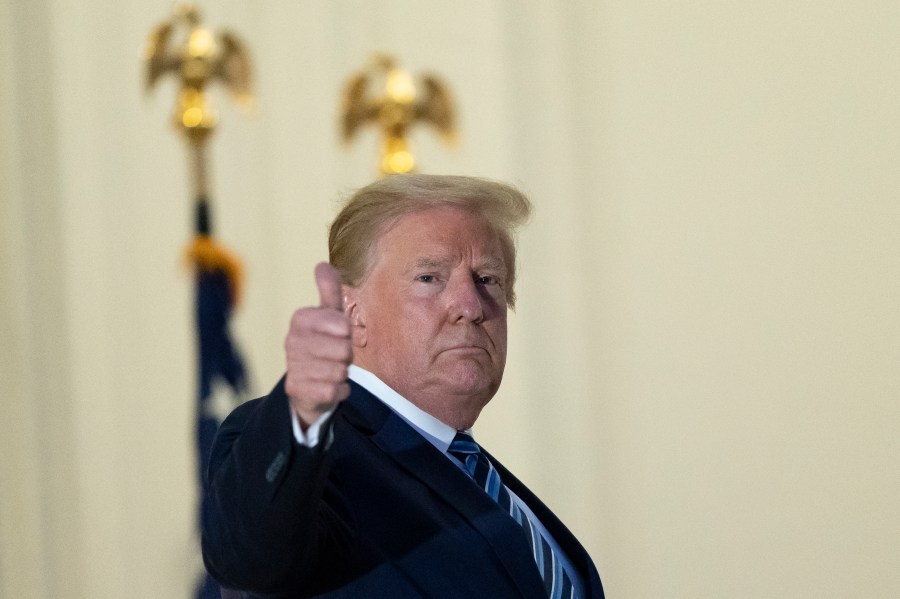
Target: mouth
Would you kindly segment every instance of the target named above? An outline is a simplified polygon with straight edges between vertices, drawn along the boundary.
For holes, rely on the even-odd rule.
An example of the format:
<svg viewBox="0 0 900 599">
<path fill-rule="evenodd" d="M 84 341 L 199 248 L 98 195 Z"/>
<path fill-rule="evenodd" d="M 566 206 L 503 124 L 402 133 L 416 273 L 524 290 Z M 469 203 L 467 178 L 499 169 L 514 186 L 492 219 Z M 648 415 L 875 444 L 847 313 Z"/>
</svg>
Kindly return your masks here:
<svg viewBox="0 0 900 599">
<path fill-rule="evenodd" d="M 444 350 L 445 353 L 464 354 L 475 354 L 488 353 L 486 349 L 482 347 L 473 345 L 460 345 L 448 348 Z"/>
</svg>

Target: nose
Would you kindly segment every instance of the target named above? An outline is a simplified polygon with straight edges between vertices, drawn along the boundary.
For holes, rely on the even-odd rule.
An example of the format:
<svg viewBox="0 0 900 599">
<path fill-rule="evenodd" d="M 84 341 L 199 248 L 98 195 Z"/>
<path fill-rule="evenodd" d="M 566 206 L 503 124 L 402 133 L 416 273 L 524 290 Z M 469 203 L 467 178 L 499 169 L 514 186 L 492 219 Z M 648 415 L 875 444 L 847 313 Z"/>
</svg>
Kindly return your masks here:
<svg viewBox="0 0 900 599">
<path fill-rule="evenodd" d="M 447 295 L 449 319 L 453 322 L 465 322 L 480 323 L 485 319 L 485 309 L 484 300 L 480 289 L 471 275 L 456 277 L 451 283 L 446 291 Z"/>
</svg>

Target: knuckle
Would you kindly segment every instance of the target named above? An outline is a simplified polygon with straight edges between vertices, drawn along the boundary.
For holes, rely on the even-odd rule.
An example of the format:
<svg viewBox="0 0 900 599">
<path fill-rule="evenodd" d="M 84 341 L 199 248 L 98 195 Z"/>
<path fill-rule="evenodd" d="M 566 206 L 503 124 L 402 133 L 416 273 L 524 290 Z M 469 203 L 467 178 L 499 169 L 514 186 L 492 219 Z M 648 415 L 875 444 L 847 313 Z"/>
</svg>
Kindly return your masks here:
<svg viewBox="0 0 900 599">
<path fill-rule="evenodd" d="M 342 383 L 347 379 L 348 369 L 346 365 L 341 362 L 337 362 L 339 363 L 334 363 L 331 369 L 332 380 L 340 384 L 344 384 Z"/>
<path fill-rule="evenodd" d="M 334 384 L 324 383 L 316 386 L 312 399 L 318 408 L 326 407 L 334 402 Z"/>
<path fill-rule="evenodd" d="M 346 382 L 339 385 L 336 390 L 335 397 L 335 401 L 339 402 L 344 400 L 348 398 L 350 394 L 350 386 Z"/>
<path fill-rule="evenodd" d="M 346 374 L 346 366 L 352 362 L 353 357 L 352 344 L 349 342 L 343 345 L 341 354 L 340 354 L 339 358 L 344 364 Z"/>
<path fill-rule="evenodd" d="M 308 308 L 301 308 L 294 311 L 291 317 L 290 321 L 290 325 L 292 329 L 300 326 L 305 318 L 308 311 Z"/>
</svg>

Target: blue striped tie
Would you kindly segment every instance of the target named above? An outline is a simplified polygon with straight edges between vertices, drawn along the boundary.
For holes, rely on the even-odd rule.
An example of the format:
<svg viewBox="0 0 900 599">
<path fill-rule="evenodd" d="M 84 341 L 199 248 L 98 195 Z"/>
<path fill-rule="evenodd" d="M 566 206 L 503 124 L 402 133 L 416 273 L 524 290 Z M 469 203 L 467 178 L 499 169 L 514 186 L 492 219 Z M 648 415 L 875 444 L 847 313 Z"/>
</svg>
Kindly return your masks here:
<svg viewBox="0 0 900 599">
<path fill-rule="evenodd" d="M 485 492 L 518 523 L 522 526 L 530 545 L 539 571 L 543 579 L 545 588 L 550 599 L 574 598 L 574 590 L 571 580 L 546 539 L 511 498 L 507 489 L 500 479 L 499 474 L 469 433 L 458 432 L 448 451 L 464 463 L 466 471 Z"/>
</svg>

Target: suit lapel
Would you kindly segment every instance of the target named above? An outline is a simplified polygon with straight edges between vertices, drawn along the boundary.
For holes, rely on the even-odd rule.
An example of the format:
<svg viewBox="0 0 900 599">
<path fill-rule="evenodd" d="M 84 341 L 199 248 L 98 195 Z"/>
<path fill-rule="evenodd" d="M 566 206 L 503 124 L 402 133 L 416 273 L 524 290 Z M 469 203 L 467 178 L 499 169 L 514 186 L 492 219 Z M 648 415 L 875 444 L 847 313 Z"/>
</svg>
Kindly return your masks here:
<svg viewBox="0 0 900 599">
<path fill-rule="evenodd" d="M 598 572 L 587 552 L 577 539 L 559 518 L 535 495 L 494 457 L 485 452 L 499 472 L 504 484 L 524 501 L 564 551 L 580 575 L 585 586 L 585 597 L 603 598 L 604 594 Z"/>
<path fill-rule="evenodd" d="M 542 582 L 520 525 L 507 515 L 484 493 L 479 491 L 471 479 L 406 422 L 375 397 L 354 383 L 351 399 L 354 410 L 346 410 L 347 419 L 370 437 L 373 443 L 407 472 L 445 500 L 447 507 L 458 512 L 488 543 L 524 597 L 545 598 Z"/>
</svg>

